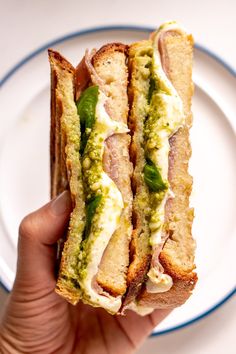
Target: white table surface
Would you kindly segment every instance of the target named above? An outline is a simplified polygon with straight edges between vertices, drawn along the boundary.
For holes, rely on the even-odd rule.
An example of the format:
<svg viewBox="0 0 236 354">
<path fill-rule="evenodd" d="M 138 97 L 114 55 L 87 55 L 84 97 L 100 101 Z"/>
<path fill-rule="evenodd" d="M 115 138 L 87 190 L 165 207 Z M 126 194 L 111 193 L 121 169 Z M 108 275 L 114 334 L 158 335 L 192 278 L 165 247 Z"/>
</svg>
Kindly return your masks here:
<svg viewBox="0 0 236 354">
<path fill-rule="evenodd" d="M 173 1 L 163 0 L 146 0 L 142 2 L 135 0 L 110 0 L 90 1 L 66 0 L 0 0 L 0 77 L 24 56 L 44 43 L 70 32 L 93 26 L 115 24 L 132 24 L 157 26 L 164 21 L 174 19 L 179 21 L 193 33 L 196 41 L 212 50 L 219 55 L 232 66 L 236 67 L 236 54 L 235 45 L 236 23 L 235 17 L 236 9 L 236 0 L 230 0 L 219 1 L 213 0 L 200 0 L 196 1 L 186 0 Z M 232 354 L 236 352 L 235 338 L 236 320 L 236 301 L 234 297 L 219 309 L 212 314 L 198 322 L 186 328 L 148 340 L 138 353 L 199 354 Z M 0 290 L 0 305 L 4 306 L 4 297 Z"/>
</svg>

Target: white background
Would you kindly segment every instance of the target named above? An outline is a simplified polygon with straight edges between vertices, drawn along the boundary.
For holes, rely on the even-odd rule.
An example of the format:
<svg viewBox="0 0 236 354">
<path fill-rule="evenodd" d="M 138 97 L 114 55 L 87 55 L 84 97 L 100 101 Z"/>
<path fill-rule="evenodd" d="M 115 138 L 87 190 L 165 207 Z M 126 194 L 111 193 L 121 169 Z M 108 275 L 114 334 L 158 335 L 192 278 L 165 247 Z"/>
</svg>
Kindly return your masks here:
<svg viewBox="0 0 236 354">
<path fill-rule="evenodd" d="M 213 0 L 201 0 L 195 1 L 187 0 L 173 1 L 147 0 L 143 1 L 113 0 L 88 1 L 60 0 L 0 0 L 0 77 L 24 56 L 46 42 L 71 32 L 92 26 L 114 24 L 132 24 L 156 26 L 167 20 L 174 19 L 180 21 L 188 30 L 194 34 L 195 41 L 214 51 L 230 64 L 236 67 L 236 51 L 235 46 L 236 22 L 235 18 L 236 8 L 236 1 L 232 0 L 219 1 Z M 214 313 L 199 322 L 179 331 L 153 339 L 147 341 L 139 353 L 199 354 L 231 354 L 235 353 L 235 332 L 236 324 L 235 311 L 236 303 L 234 298 Z"/>
</svg>

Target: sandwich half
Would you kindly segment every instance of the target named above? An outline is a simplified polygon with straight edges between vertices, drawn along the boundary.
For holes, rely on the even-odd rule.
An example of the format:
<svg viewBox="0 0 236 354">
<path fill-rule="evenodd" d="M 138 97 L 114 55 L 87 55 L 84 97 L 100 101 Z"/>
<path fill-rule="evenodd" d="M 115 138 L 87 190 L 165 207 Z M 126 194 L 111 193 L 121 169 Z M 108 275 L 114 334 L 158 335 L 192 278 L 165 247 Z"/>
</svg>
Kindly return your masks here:
<svg viewBox="0 0 236 354">
<path fill-rule="evenodd" d="M 127 61 L 127 46 L 117 43 L 113 43 L 103 47 L 97 52 L 87 53 L 75 70 L 59 53 L 49 50 L 49 58 L 51 66 L 52 93 L 51 98 L 51 154 L 52 158 L 51 171 L 52 198 L 69 185 L 71 191 L 73 206 L 67 237 L 61 257 L 61 262 L 56 291 L 73 304 L 77 303 L 80 299 L 95 306 L 100 306 L 112 313 L 116 313 L 121 306 L 123 296 L 126 291 L 126 278 L 129 262 L 129 245 L 132 229 L 131 217 L 132 209 L 131 173 L 132 169 L 129 157 L 130 136 L 127 124 L 128 108 L 127 82 L 128 78 Z"/>
<path fill-rule="evenodd" d="M 131 157 L 134 165 L 133 182 L 134 197 L 133 208 L 133 228 L 130 252 L 130 264 L 127 277 L 128 290 L 123 303 L 123 308 L 131 308 L 142 313 L 149 312 L 149 308 L 173 308 L 184 303 L 191 294 L 197 279 L 194 262 L 195 243 L 192 234 L 193 209 L 189 207 L 189 199 L 192 187 L 192 178 L 188 172 L 188 165 L 191 154 L 191 148 L 189 138 L 189 130 L 192 124 L 191 101 L 193 91 L 192 74 L 193 38 L 174 21 L 163 25 L 154 33 L 148 41 L 144 41 L 131 45 L 129 51 L 129 61 L 131 76 L 129 94 L 132 100 L 131 104 L 130 127 L 132 132 Z"/>
<path fill-rule="evenodd" d="M 107 44 L 98 51 L 87 52 L 76 69 L 56 51 L 48 50 L 51 69 L 51 195 L 53 198 L 65 189 L 70 190 L 73 207 L 66 237 L 62 240 L 60 268 L 55 291 L 74 305 L 80 300 L 96 307 L 102 307 L 112 314 L 123 313 L 127 308 L 142 314 L 150 312 L 155 308 L 173 308 L 184 303 L 191 294 L 197 279 L 194 262 L 195 243 L 191 233 L 194 210 L 189 207 L 192 179 L 188 172 L 188 164 L 191 153 L 189 130 L 192 124 L 191 101 L 193 92 L 192 75 L 193 38 L 173 22 L 163 25 L 146 40 L 128 46 L 118 43 Z"/>
</svg>

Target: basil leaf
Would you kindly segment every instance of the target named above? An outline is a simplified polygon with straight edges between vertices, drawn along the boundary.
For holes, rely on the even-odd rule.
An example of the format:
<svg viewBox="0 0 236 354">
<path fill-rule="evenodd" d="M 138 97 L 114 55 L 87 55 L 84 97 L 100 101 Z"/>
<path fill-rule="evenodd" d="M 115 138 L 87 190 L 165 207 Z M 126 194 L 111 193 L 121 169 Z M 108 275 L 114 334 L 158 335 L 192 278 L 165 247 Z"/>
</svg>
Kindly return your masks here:
<svg viewBox="0 0 236 354">
<path fill-rule="evenodd" d="M 103 195 L 97 195 L 89 200 L 87 205 L 86 208 L 86 222 L 85 233 L 85 237 L 87 237 L 90 231 L 93 217 L 94 217 L 96 210 L 101 200 L 102 196 Z"/>
<path fill-rule="evenodd" d="M 85 147 L 88 139 L 89 135 L 90 134 L 86 133 L 86 128 L 92 128 L 95 121 L 95 114 L 96 106 L 98 99 L 98 86 L 90 86 L 82 93 L 77 103 L 77 108 L 78 114 L 80 118 L 81 132 L 81 152 L 83 153 Z"/>
<path fill-rule="evenodd" d="M 159 192 L 163 191 L 167 189 L 167 186 L 162 179 L 162 177 L 159 171 L 155 165 L 150 159 L 146 159 L 146 163 L 144 167 L 144 178 L 145 182 L 151 191 L 155 192 Z"/>
</svg>

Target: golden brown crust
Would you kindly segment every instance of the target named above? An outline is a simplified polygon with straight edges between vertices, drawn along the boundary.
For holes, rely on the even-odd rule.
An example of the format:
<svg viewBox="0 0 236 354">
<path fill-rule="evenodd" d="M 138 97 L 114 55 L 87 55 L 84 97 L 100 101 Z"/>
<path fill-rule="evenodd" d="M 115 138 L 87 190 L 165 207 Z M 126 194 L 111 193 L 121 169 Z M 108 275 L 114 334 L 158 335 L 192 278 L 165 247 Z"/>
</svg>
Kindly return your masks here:
<svg viewBox="0 0 236 354">
<path fill-rule="evenodd" d="M 70 283 L 69 283 L 61 277 L 59 278 L 58 278 L 55 290 L 56 293 L 61 296 L 73 305 L 76 305 L 78 302 L 80 293 L 78 288 L 74 287 L 72 287 Z"/>
<path fill-rule="evenodd" d="M 139 256 L 136 243 L 138 239 L 137 230 L 133 230 L 132 237 L 130 245 L 130 263 L 127 276 L 127 292 L 123 300 L 122 307 L 120 310 L 121 314 L 124 308 L 130 303 L 138 296 L 140 292 L 146 277 L 149 267 L 151 259 L 151 253 L 147 253 L 141 256 Z M 134 237 L 134 232 L 136 234 Z"/>
<path fill-rule="evenodd" d="M 61 119 L 63 112 L 63 107 L 62 98 L 57 92 L 59 70 L 64 70 L 73 78 L 74 73 L 74 69 L 72 65 L 63 57 L 57 52 L 49 48 L 48 53 L 51 70 L 51 99 L 50 106 L 51 110 L 50 121 L 50 177 L 51 181 L 50 192 L 51 198 L 54 198 L 68 188 L 68 181 L 66 165 L 66 160 L 65 151 L 66 141 L 65 134 L 62 128 L 61 123 Z M 61 238 L 57 244 L 57 261 L 59 264 L 60 260 L 62 251 L 65 239 Z"/>
<path fill-rule="evenodd" d="M 173 281 L 173 285 L 169 291 L 161 293 L 156 294 L 148 293 L 145 288 L 139 296 L 138 301 L 141 306 L 150 307 L 157 309 L 171 309 L 179 306 L 186 302 L 186 300 L 190 297 L 193 290 L 197 281 L 197 274 L 193 272 L 188 273 L 184 271 L 180 268 L 173 267 L 172 260 L 167 258 L 163 251 L 160 255 L 160 261 L 167 274 L 171 276 Z"/>
<path fill-rule="evenodd" d="M 134 194 L 132 222 L 134 228 L 130 245 L 130 263 L 127 276 L 127 285 L 128 289 L 123 302 L 123 307 L 127 306 L 131 302 L 132 302 L 141 290 L 141 286 L 145 279 L 149 266 L 151 258 L 151 249 L 149 243 L 149 229 L 148 222 L 146 218 L 146 212 L 149 208 L 148 194 L 148 190 L 143 178 L 143 170 L 145 163 L 145 153 L 143 147 L 143 135 L 144 123 L 146 116 L 146 112 L 145 108 L 148 103 L 147 99 L 149 87 L 150 72 L 149 68 L 151 61 L 152 48 L 150 41 L 141 41 L 130 46 L 129 51 L 129 71 L 130 75 L 129 98 L 131 108 L 129 118 L 129 127 L 132 133 L 132 141 L 130 149 L 131 160 L 135 167 L 132 177 L 132 185 Z"/>
<path fill-rule="evenodd" d="M 66 167 L 65 158 L 65 144 L 66 146 L 65 136 L 62 131 L 61 126 L 61 118 L 63 111 L 62 106 L 62 102 L 61 98 L 56 93 L 57 83 L 58 78 L 55 64 L 60 66 L 61 69 L 67 71 L 73 77 L 74 73 L 74 69 L 72 65 L 63 57 L 57 52 L 49 48 L 48 52 L 50 65 L 51 65 L 51 114 L 50 137 L 50 154 L 51 188 L 51 198 L 53 198 L 68 188 L 68 183 Z"/>
<path fill-rule="evenodd" d="M 172 276 L 173 281 L 173 285 L 169 291 L 157 294 L 153 294 L 149 293 L 144 289 L 138 300 L 139 305 L 146 307 L 150 307 L 156 309 L 172 309 L 181 305 L 185 303 L 190 296 L 194 288 L 197 278 L 196 274 L 189 278 L 180 278 Z"/>
<path fill-rule="evenodd" d="M 128 46 L 118 42 L 116 43 L 110 43 L 103 46 L 97 51 L 93 57 L 93 64 L 99 63 L 100 61 L 104 60 L 104 55 L 106 56 L 112 54 L 117 51 L 122 53 L 127 56 Z"/>
<path fill-rule="evenodd" d="M 51 194 L 53 197 L 64 190 L 68 188 L 70 189 L 72 203 L 74 207 L 70 217 L 69 227 L 67 233 L 67 239 L 64 245 L 62 253 L 58 278 L 55 291 L 70 302 L 74 304 L 80 299 L 80 290 L 77 283 L 77 274 L 78 252 L 81 240 L 85 222 L 85 213 L 79 152 L 80 146 L 80 124 L 76 106 L 74 100 L 74 76 L 75 70 L 71 64 L 58 53 L 49 49 L 49 58 L 51 69 L 51 142 L 50 146 L 51 158 Z"/>
</svg>

